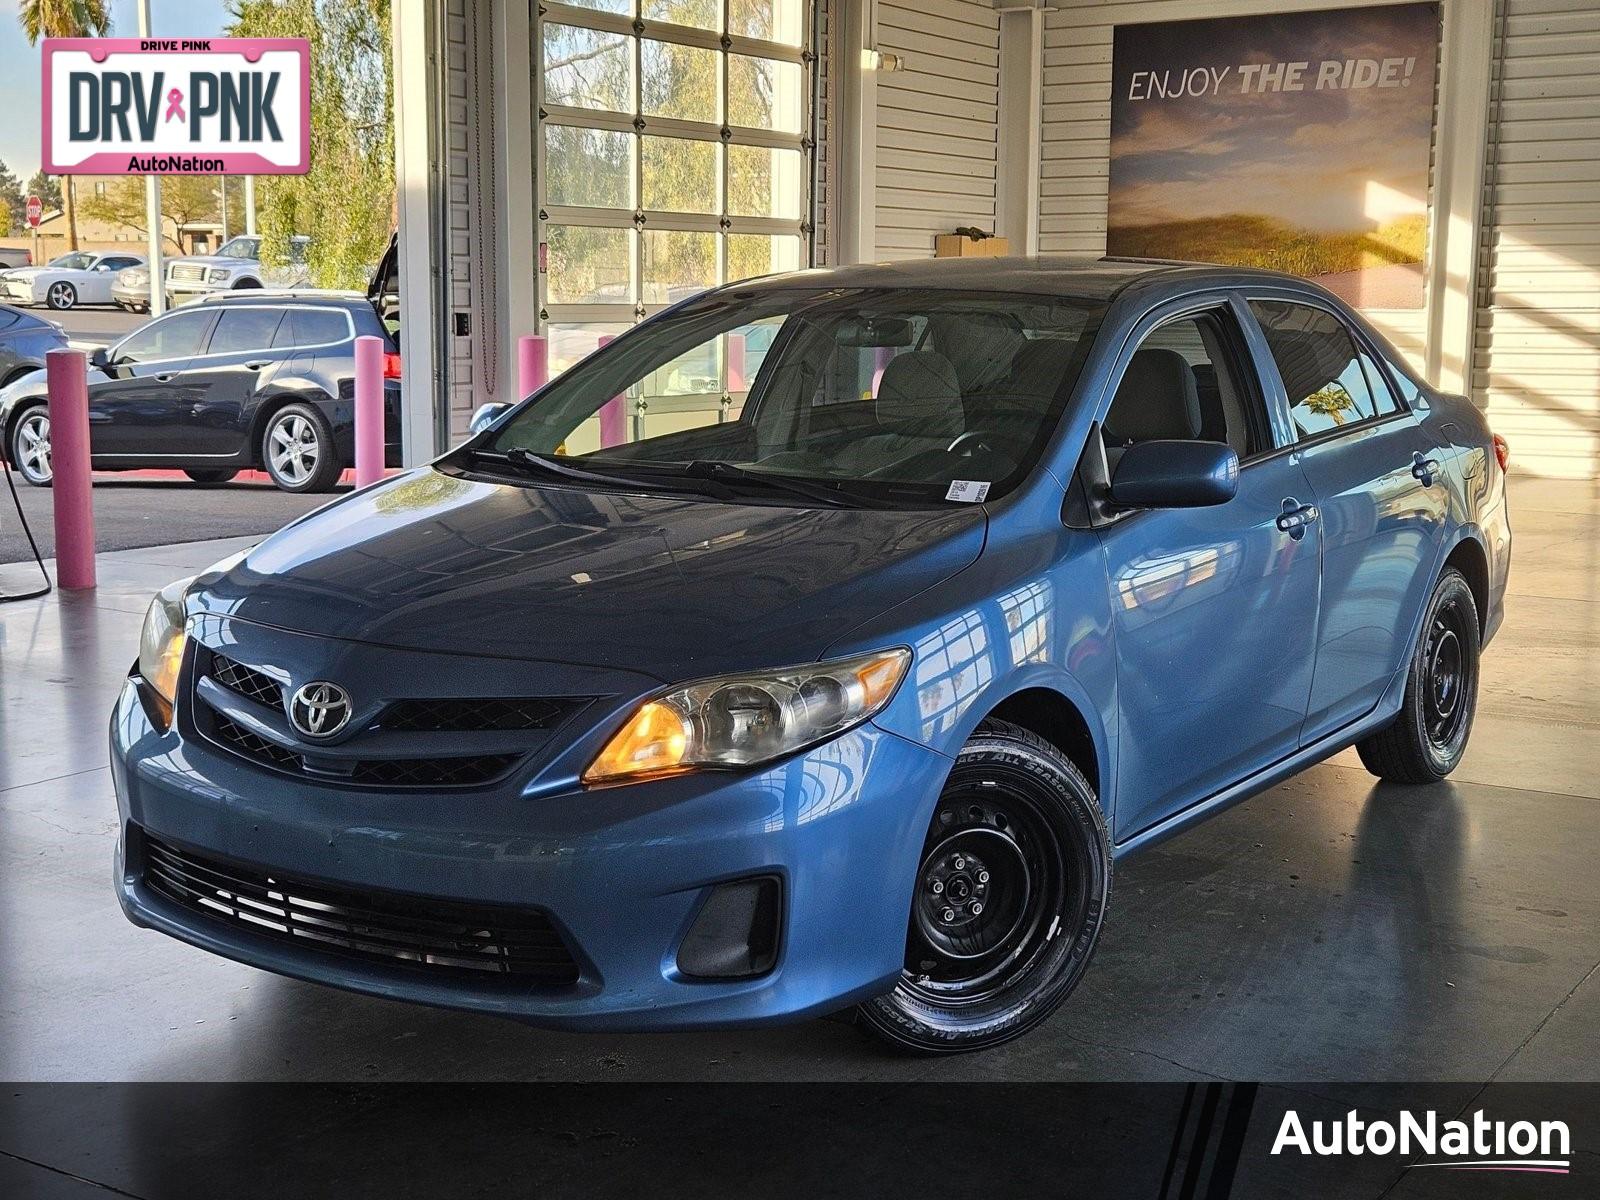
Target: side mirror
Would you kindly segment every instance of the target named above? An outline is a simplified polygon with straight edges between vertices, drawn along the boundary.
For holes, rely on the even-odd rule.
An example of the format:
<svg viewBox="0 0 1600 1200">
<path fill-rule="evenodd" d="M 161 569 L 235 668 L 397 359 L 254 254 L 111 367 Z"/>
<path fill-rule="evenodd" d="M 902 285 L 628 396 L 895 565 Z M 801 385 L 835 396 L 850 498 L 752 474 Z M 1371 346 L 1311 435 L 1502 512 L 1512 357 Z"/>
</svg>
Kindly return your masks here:
<svg viewBox="0 0 1600 1200">
<path fill-rule="evenodd" d="M 88 359 L 89 365 L 99 369 L 104 369 L 110 365 L 109 353 L 107 348 L 103 346 L 96 346 L 91 351 Z"/>
<path fill-rule="evenodd" d="M 469 423 L 469 434 L 475 435 L 483 431 L 496 421 L 510 406 L 502 402 L 492 402 L 480 406 L 474 413 Z"/>
<path fill-rule="evenodd" d="M 1237 492 L 1239 464 L 1236 452 L 1224 443 L 1186 440 L 1153 440 L 1132 445 L 1123 452 L 1112 477 L 1110 490 L 1113 503 L 1121 508 L 1181 508 L 1215 506 L 1231 500 Z"/>
</svg>

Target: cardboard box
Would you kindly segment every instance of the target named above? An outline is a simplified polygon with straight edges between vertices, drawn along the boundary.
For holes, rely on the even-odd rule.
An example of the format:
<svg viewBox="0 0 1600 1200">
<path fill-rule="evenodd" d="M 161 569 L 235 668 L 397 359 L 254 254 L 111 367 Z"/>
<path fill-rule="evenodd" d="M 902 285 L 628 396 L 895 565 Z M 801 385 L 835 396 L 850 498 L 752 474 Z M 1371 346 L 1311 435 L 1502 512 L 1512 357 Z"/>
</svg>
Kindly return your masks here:
<svg viewBox="0 0 1600 1200">
<path fill-rule="evenodd" d="M 1009 240 L 1003 236 L 976 240 L 957 234 L 940 234 L 935 237 L 935 258 L 960 257 L 994 257 L 1009 255 Z"/>
</svg>

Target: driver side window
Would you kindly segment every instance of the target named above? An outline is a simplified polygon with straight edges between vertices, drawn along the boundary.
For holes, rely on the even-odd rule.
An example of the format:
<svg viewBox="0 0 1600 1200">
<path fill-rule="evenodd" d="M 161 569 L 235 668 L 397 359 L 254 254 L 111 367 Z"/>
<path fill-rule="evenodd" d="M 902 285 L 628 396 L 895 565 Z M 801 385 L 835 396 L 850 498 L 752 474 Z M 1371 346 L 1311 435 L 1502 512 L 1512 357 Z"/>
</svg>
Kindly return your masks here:
<svg viewBox="0 0 1600 1200">
<path fill-rule="evenodd" d="M 1232 447 L 1241 460 L 1270 448 L 1265 422 L 1253 390 L 1247 388 L 1229 346 L 1238 343 L 1232 337 L 1233 319 L 1221 309 L 1169 321 L 1146 336 L 1127 364 L 1102 427 L 1108 467 L 1113 473 L 1125 448 L 1149 440 L 1195 440 L 1221 442 Z"/>
<path fill-rule="evenodd" d="M 116 351 L 114 360 L 117 364 L 162 361 L 193 356 L 199 352 L 214 313 L 194 311 L 177 313 L 154 322 L 129 336 Z"/>
</svg>

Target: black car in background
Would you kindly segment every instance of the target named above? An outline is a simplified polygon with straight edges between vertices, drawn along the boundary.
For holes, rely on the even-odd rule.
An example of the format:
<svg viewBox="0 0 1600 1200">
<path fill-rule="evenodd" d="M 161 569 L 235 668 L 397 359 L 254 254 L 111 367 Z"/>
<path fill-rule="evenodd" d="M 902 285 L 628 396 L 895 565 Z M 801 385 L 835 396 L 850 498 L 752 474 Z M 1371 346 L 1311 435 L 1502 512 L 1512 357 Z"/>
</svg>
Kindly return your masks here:
<svg viewBox="0 0 1600 1200">
<path fill-rule="evenodd" d="M 388 465 L 399 465 L 400 417 L 399 357 L 394 339 L 369 298 L 358 293 L 263 292 L 227 293 L 161 316 L 90 358 L 89 393 L 92 463 L 96 470 L 177 468 L 203 484 L 224 482 L 245 468 L 263 468 L 279 488 L 294 492 L 328 491 L 354 459 L 354 339 L 367 333 L 384 338 L 385 438 Z M 52 480 L 45 374 L 38 370 L 0 390 L 0 429 L 7 458 L 28 483 L 45 486 Z"/>
<path fill-rule="evenodd" d="M 61 326 L 54 322 L 9 305 L 0 304 L 0 388 L 44 367 L 46 352 L 68 346 L 68 340 Z"/>
</svg>

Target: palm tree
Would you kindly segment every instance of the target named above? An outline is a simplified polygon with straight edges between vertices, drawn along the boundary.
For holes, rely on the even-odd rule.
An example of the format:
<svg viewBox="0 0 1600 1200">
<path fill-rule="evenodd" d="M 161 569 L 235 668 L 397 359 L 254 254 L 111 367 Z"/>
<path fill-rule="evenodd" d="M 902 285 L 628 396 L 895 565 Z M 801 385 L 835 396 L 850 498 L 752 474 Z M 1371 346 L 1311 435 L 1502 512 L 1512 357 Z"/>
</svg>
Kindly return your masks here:
<svg viewBox="0 0 1600 1200">
<path fill-rule="evenodd" d="M 20 0 L 19 18 L 30 45 L 37 44 L 39 38 L 107 36 L 111 24 L 105 0 Z M 63 177 L 63 205 L 68 225 L 69 250 L 76 251 L 78 247 L 74 183 L 71 176 Z"/>
</svg>

